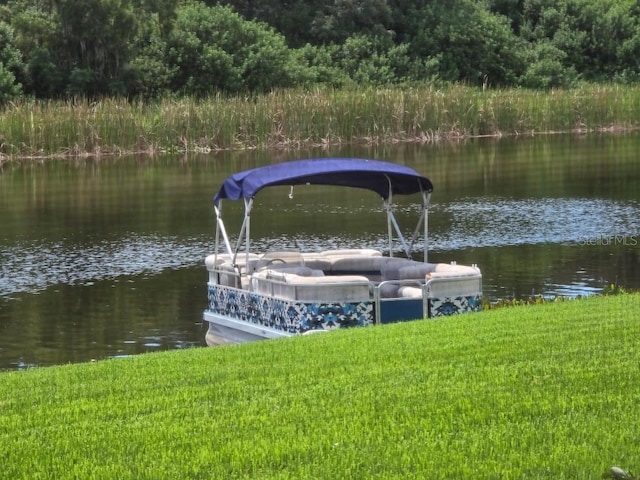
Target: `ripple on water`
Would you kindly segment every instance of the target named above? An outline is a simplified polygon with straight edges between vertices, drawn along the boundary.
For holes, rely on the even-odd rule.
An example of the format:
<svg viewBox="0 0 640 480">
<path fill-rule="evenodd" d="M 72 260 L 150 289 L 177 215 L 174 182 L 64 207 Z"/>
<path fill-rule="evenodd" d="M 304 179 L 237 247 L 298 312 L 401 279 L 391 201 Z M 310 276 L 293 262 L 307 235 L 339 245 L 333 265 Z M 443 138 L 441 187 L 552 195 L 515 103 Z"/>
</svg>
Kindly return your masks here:
<svg viewBox="0 0 640 480">
<path fill-rule="evenodd" d="M 534 199 L 482 198 L 434 206 L 434 215 L 444 214 L 451 217 L 450 228 L 431 239 L 434 248 L 457 249 L 468 247 L 482 247 L 550 243 L 577 243 L 619 236 L 638 236 L 640 232 L 640 202 L 622 202 L 604 199 L 575 199 L 553 198 Z"/>
<path fill-rule="evenodd" d="M 585 242 L 597 239 L 640 235 L 640 202 L 625 202 L 603 199 L 565 199 L 561 198 L 517 199 L 497 197 L 487 197 L 433 205 L 431 214 L 430 249 L 451 251 L 475 247 L 486 247 L 533 244 L 561 244 Z M 0 254 L 0 296 L 7 297 L 17 293 L 35 293 L 55 284 L 71 284 L 90 285 L 96 281 L 134 275 L 154 275 L 166 269 L 177 269 L 201 264 L 206 254 L 212 250 L 212 238 L 208 236 L 186 238 L 173 236 L 132 234 L 112 241 L 106 240 L 87 245 L 59 242 L 46 243 L 26 242 L 5 246 Z M 285 245 L 311 251 L 340 248 L 360 248 L 364 246 L 385 250 L 387 246 L 386 231 L 375 235 L 365 234 L 337 238 L 316 230 L 305 230 L 300 232 L 281 232 L 269 238 L 255 239 L 252 245 L 254 251 L 263 251 Z M 415 218 L 415 207 L 397 207 L 398 215 Z M 398 243 L 394 248 L 401 250 Z"/>
<path fill-rule="evenodd" d="M 0 296 L 7 296 L 18 293 L 36 293 L 54 284 L 67 284 L 90 285 L 96 281 L 124 276 L 147 274 L 154 275 L 166 269 L 176 269 L 199 264 L 210 247 L 210 239 L 182 238 L 155 235 L 145 236 L 131 235 L 114 241 L 104 241 L 91 245 L 69 244 L 62 242 L 55 242 L 46 244 L 37 242 L 26 242 L 4 247 L 1 257 L 0 276 Z"/>
</svg>

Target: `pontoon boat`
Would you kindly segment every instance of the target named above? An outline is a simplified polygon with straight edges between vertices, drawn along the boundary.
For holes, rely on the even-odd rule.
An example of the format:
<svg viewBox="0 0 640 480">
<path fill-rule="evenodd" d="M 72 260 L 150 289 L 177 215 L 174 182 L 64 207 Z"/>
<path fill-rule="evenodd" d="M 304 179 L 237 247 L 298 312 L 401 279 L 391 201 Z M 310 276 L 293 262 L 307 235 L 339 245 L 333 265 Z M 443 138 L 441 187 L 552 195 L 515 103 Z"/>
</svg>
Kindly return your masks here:
<svg viewBox="0 0 640 480">
<path fill-rule="evenodd" d="M 225 180 L 214 199 L 216 226 L 215 249 L 205 260 L 208 273 L 208 305 L 203 317 L 208 324 L 206 339 L 208 345 L 241 342 L 348 328 L 424 319 L 480 310 L 482 305 L 482 276 L 479 267 L 428 262 L 428 207 L 433 187 L 431 181 L 407 166 L 374 160 L 346 158 L 318 158 L 274 164 L 236 173 Z M 389 246 L 387 252 L 369 248 L 306 252 L 290 249 L 261 252 L 252 251 L 250 232 L 251 215 L 256 194 L 268 186 L 331 185 L 368 189 L 380 195 L 387 218 Z M 393 211 L 394 195 L 414 195 L 420 198 L 421 208 L 416 227 L 410 239 L 405 239 Z M 242 200 L 244 204 L 244 219 L 237 238 L 233 245 L 223 222 L 222 205 L 224 200 Z M 421 261 L 411 260 L 414 247 L 421 237 L 423 254 Z M 393 244 L 399 240 L 404 254 L 395 257 Z"/>
</svg>

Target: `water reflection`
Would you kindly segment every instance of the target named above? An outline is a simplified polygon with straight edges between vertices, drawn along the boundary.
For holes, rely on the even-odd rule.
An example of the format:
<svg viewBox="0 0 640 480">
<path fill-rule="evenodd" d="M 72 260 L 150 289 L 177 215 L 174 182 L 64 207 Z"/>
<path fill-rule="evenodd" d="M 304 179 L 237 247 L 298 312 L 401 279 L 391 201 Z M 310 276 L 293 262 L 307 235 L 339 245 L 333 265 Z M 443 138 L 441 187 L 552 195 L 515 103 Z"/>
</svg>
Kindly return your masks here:
<svg viewBox="0 0 640 480">
<path fill-rule="evenodd" d="M 483 270 L 485 295 L 491 298 L 537 294 L 570 296 L 596 293 L 611 281 L 630 288 L 640 288 L 640 168 L 637 163 L 640 134 L 550 137 L 418 146 L 349 147 L 332 151 L 231 153 L 184 159 L 178 157 L 59 160 L 5 164 L 0 172 L 0 370 L 134 355 L 143 352 L 203 345 L 201 314 L 206 302 L 204 259 L 213 242 L 212 194 L 226 176 L 236 171 L 275 161 L 317 156 L 357 156 L 399 161 L 429 176 L 435 185 L 430 216 L 430 261 L 477 263 Z M 386 224 L 380 200 L 368 192 L 297 187 L 292 200 L 289 188 L 267 190 L 257 198 L 252 223 L 255 250 L 296 245 L 306 250 L 371 246 L 386 249 Z M 416 208 L 398 197 L 397 217 L 400 225 L 412 232 Z M 227 202 L 224 208 L 230 231 L 240 226 L 241 203 Z"/>
<path fill-rule="evenodd" d="M 204 278 L 200 264 L 199 267 L 172 269 L 162 274 L 138 276 L 121 276 L 84 284 L 57 284 L 35 294 L 15 294 L 8 300 L 0 300 L 0 356 L 3 368 L 18 368 L 22 366 L 56 364 L 123 357 L 151 351 L 201 346 L 203 333 L 199 314 L 206 306 L 202 285 Z"/>
</svg>

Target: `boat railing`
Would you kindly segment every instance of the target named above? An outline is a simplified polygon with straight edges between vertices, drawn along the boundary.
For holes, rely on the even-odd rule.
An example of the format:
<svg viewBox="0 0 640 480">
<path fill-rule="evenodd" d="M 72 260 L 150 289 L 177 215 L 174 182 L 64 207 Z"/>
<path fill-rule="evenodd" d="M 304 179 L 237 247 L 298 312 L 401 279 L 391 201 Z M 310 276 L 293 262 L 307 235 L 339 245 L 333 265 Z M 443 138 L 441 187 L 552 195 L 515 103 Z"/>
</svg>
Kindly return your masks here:
<svg viewBox="0 0 640 480">
<path fill-rule="evenodd" d="M 249 290 L 262 294 L 303 301 L 364 301 L 368 298 L 377 303 L 391 299 L 425 299 L 424 314 L 428 312 L 426 299 L 482 295 L 482 276 L 477 266 L 465 266 L 454 264 L 431 264 L 400 258 L 383 257 L 373 252 L 346 251 L 342 252 L 324 252 L 304 256 L 298 252 L 280 251 L 259 256 L 254 254 L 239 256 L 240 261 L 235 264 L 226 255 L 208 256 L 206 261 L 210 277 L 210 283 Z"/>
<path fill-rule="evenodd" d="M 423 279 L 393 279 L 391 280 L 384 280 L 376 284 L 373 289 L 373 299 L 375 306 L 375 323 L 378 324 L 382 323 L 382 306 L 383 302 L 393 302 L 422 299 L 422 318 L 428 317 L 428 307 L 425 294 L 423 295 L 425 283 Z"/>
</svg>

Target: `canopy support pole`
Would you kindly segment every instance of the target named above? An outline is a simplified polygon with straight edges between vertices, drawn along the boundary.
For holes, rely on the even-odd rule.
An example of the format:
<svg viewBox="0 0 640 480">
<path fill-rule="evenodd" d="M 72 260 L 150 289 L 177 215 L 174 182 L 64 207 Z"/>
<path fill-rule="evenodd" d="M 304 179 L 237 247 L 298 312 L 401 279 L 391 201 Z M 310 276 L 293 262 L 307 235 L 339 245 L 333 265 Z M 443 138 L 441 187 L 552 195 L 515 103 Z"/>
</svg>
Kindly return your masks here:
<svg viewBox="0 0 640 480">
<path fill-rule="evenodd" d="M 392 258 L 393 256 L 393 241 L 392 222 L 393 214 L 392 209 L 393 193 L 391 180 L 386 174 L 385 176 L 388 182 L 388 198 L 384 202 L 384 206 L 386 211 L 387 221 L 388 238 L 389 250 L 389 257 Z"/>
<path fill-rule="evenodd" d="M 387 203 L 387 213 L 388 219 L 390 223 L 395 231 L 402 245 L 404 252 L 408 259 L 411 259 L 411 252 L 400 229 L 396 219 L 391 209 L 391 205 Z M 389 229 L 390 247 L 390 255 L 392 258 L 392 244 L 391 246 L 392 235 L 391 228 Z"/>
<path fill-rule="evenodd" d="M 237 264 L 237 257 L 241 246 L 243 242 L 243 234 L 244 236 L 246 255 L 246 259 L 248 263 L 248 261 L 250 246 L 250 216 L 252 208 L 253 199 L 244 199 L 245 209 L 244 219 L 240 230 L 236 244 L 235 249 L 232 253 L 232 264 L 235 265 Z"/>
<path fill-rule="evenodd" d="M 431 192 L 426 193 L 422 191 L 423 203 L 424 225 L 424 236 L 423 255 L 423 259 L 424 263 L 428 263 L 429 234 L 428 233 L 429 224 L 428 226 L 428 214 L 429 206 L 430 202 Z"/>
<path fill-rule="evenodd" d="M 424 226 L 423 232 L 424 236 L 423 253 L 423 262 L 427 264 L 428 248 L 428 209 L 430 197 L 431 194 L 426 192 L 422 192 L 422 210 L 420 218 L 419 218 L 410 243 L 410 247 L 412 248 L 419 234 L 420 228 L 422 226 Z"/>
<path fill-rule="evenodd" d="M 384 206 L 386 211 L 387 221 L 388 239 L 389 257 L 393 257 L 393 234 L 391 217 L 393 216 L 391 209 L 391 205 L 388 200 L 384 202 Z"/>
<path fill-rule="evenodd" d="M 222 205 L 220 201 L 220 207 L 214 204 L 214 208 L 216 216 L 217 227 L 216 232 L 216 255 L 217 251 L 219 239 L 219 234 L 221 233 L 224 241 L 227 252 L 230 256 L 234 254 L 233 253 L 230 243 L 222 218 Z"/>
<path fill-rule="evenodd" d="M 411 250 L 407 244 L 401 231 L 398 224 L 392 209 L 393 193 L 392 183 L 390 177 L 386 175 L 389 187 L 388 188 L 388 197 L 384 202 L 384 204 L 387 216 L 388 238 L 389 244 L 389 257 L 393 257 L 393 231 L 394 229 L 402 245 L 402 247 L 407 258 L 411 259 Z"/>
<path fill-rule="evenodd" d="M 393 257 L 393 231 L 395 231 L 402 245 L 402 247 L 407 258 L 411 259 L 411 253 L 409 248 L 400 229 L 392 209 L 392 195 L 390 190 L 388 198 L 384 203 L 385 211 L 386 209 L 388 231 L 389 251 L 389 257 Z"/>
</svg>

